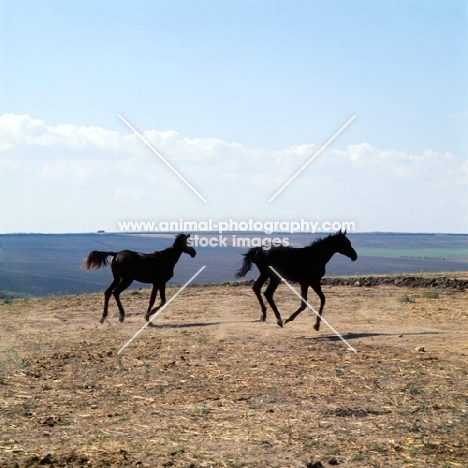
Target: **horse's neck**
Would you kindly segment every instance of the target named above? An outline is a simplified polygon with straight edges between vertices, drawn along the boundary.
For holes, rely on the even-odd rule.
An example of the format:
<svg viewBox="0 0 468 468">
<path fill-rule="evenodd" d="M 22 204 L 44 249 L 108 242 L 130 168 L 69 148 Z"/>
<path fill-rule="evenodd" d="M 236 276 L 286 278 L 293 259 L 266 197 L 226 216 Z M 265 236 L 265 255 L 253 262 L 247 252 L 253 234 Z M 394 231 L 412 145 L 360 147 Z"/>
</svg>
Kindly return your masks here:
<svg viewBox="0 0 468 468">
<path fill-rule="evenodd" d="M 324 264 L 328 263 L 333 256 L 336 252 L 334 251 L 328 251 L 320 254 L 319 257 L 323 262 Z"/>
<path fill-rule="evenodd" d="M 319 258 L 326 265 L 337 251 L 333 246 L 327 245 L 323 245 L 323 249 L 317 250 L 315 258 Z"/>
<path fill-rule="evenodd" d="M 175 265 L 178 261 L 182 253 L 182 250 L 177 249 L 172 246 L 168 248 L 161 252 L 163 257 Z"/>
</svg>

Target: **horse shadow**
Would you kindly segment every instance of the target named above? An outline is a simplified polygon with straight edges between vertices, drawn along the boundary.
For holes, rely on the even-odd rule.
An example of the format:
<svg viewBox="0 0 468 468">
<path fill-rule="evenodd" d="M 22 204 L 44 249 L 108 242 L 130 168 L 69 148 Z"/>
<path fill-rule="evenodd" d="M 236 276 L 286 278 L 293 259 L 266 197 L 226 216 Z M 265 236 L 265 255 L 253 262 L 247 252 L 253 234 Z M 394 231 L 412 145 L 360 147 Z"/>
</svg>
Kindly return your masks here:
<svg viewBox="0 0 468 468">
<path fill-rule="evenodd" d="M 173 323 L 155 324 L 151 323 L 147 326 L 154 328 L 162 328 L 160 329 L 168 328 L 172 329 L 183 328 L 207 327 L 233 324 L 246 323 L 242 321 L 214 321 L 212 322 L 201 322 L 179 323 Z"/>
<path fill-rule="evenodd" d="M 420 332 L 404 333 L 406 332 L 398 333 L 380 333 L 375 332 L 371 333 L 347 333 L 340 336 L 347 341 L 359 339 L 379 337 L 402 337 L 415 335 L 419 336 L 432 335 L 439 335 L 444 333 L 442 332 Z M 312 340 L 321 342 L 326 341 L 341 341 L 341 337 L 334 335 L 327 335 L 323 336 L 304 336 L 300 338 L 307 340 Z"/>
</svg>

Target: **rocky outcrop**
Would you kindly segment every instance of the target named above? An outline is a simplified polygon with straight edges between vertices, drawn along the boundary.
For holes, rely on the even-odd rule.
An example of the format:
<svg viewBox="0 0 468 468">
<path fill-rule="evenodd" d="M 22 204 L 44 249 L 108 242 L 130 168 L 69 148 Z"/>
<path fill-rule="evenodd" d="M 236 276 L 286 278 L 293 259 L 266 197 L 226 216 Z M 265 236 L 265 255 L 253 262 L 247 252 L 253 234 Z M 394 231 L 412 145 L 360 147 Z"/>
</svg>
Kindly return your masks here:
<svg viewBox="0 0 468 468">
<path fill-rule="evenodd" d="M 451 289 L 463 291 L 468 287 L 468 280 L 455 278 L 446 276 L 429 277 L 419 276 L 373 276 L 351 277 L 325 277 L 322 281 L 322 285 L 342 286 L 365 287 L 371 287 L 385 285 L 397 286 L 415 288 L 430 288 Z"/>
</svg>

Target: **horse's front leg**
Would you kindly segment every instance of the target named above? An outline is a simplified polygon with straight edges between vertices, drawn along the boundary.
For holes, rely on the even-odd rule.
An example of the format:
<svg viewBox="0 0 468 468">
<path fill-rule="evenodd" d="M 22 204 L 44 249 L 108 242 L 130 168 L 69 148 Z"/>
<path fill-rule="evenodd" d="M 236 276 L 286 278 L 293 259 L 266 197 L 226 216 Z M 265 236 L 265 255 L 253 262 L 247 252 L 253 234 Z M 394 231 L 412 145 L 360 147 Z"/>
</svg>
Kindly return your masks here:
<svg viewBox="0 0 468 468">
<path fill-rule="evenodd" d="M 279 283 L 277 279 L 274 277 L 270 277 L 270 282 L 264 294 L 267 301 L 271 307 L 274 312 L 277 319 L 277 324 L 281 327 L 283 327 L 283 321 L 281 317 L 280 313 L 273 299 L 273 295 Z"/>
<path fill-rule="evenodd" d="M 317 331 L 319 331 L 320 327 L 321 319 L 322 314 L 325 303 L 325 297 L 321 289 L 321 285 L 320 282 L 315 283 L 311 284 L 311 286 L 315 292 L 316 292 L 320 299 L 321 303 L 320 302 L 319 316 L 317 316 L 316 323 L 313 328 Z"/>
<path fill-rule="evenodd" d="M 164 282 L 160 287 L 160 303 L 157 309 L 159 309 L 165 305 L 166 303 L 166 292 L 165 288 L 166 286 Z"/>
<path fill-rule="evenodd" d="M 267 276 L 261 274 L 257 280 L 256 281 L 252 288 L 260 304 L 262 313 L 261 319 L 264 323 L 266 320 L 266 310 L 267 310 L 262 298 L 261 293 L 261 289 L 267 278 Z"/>
<path fill-rule="evenodd" d="M 158 290 L 158 285 L 155 283 L 153 283 L 151 292 L 149 304 L 146 314 L 145 318 L 147 322 L 149 321 L 151 313 L 151 310 L 153 306 L 156 299 L 157 294 Z"/>
<path fill-rule="evenodd" d="M 308 283 L 301 283 L 301 296 L 303 300 L 300 306 L 289 318 L 285 320 L 285 324 L 294 320 L 306 307 L 306 303 L 304 301 L 305 301 L 307 301 Z"/>
</svg>

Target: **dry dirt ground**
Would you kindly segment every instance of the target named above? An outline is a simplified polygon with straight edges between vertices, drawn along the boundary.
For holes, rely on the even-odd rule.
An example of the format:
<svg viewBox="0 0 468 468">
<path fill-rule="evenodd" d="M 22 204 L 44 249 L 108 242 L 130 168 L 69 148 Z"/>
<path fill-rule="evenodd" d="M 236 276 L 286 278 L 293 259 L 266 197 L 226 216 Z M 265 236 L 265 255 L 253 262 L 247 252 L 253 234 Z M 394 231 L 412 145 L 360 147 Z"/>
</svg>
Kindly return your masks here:
<svg viewBox="0 0 468 468">
<path fill-rule="evenodd" d="M 314 313 L 308 309 L 281 330 L 270 310 L 266 323 L 259 322 L 260 309 L 248 284 L 187 287 L 155 320 L 156 326 L 147 328 L 120 354 L 116 353 L 143 324 L 149 289 L 123 293 L 122 300 L 128 314 L 124 323 L 119 323 L 115 304 L 112 300 L 108 322 L 100 325 L 103 297 L 99 294 L 6 301 L 0 305 L 0 467 L 107 467 L 119 466 L 162 467 L 304 467 L 308 466 L 377 467 L 468 467 L 468 292 L 435 288 L 324 286 L 327 302 L 324 315 L 358 352 L 354 353 L 324 325 L 319 333 L 313 329 Z M 297 308 L 299 299 L 283 284 L 275 296 L 284 319 Z M 310 293 L 310 302 L 317 307 L 317 297 Z M 466 273 L 449 276 L 468 279 Z M 168 290 L 169 298 L 177 289 Z"/>
</svg>

